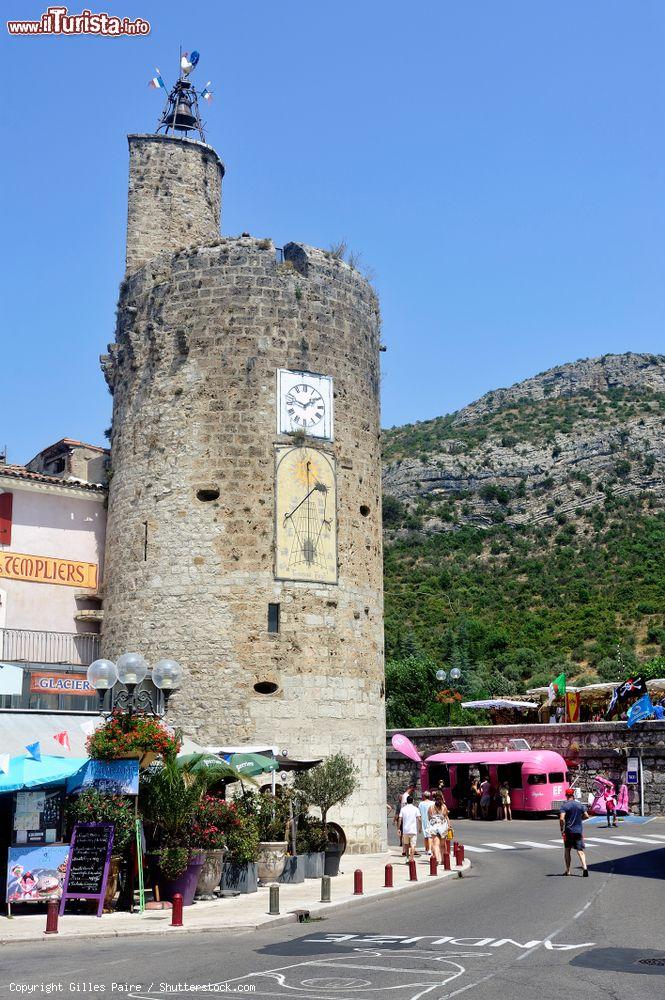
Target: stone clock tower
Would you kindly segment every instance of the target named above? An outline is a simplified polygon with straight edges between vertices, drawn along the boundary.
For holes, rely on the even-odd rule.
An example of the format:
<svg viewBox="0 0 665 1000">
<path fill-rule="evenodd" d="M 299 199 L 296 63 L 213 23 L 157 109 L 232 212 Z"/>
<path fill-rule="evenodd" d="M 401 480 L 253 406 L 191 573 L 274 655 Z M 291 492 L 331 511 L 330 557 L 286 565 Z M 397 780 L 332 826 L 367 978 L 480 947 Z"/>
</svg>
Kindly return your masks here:
<svg viewBox="0 0 665 1000">
<path fill-rule="evenodd" d="M 329 817 L 344 825 L 352 850 L 376 851 L 386 846 L 385 747 L 379 404 L 379 310 L 374 292 L 358 272 L 329 253 L 292 242 L 279 251 L 269 239 L 219 237 L 223 165 L 210 145 L 177 136 L 131 135 L 126 275 L 121 287 L 116 337 L 102 363 L 114 399 L 112 455 L 105 575 L 103 654 L 112 658 L 127 650 L 142 652 L 150 663 L 169 655 L 185 667 L 184 686 L 172 698 L 168 718 L 202 744 L 271 744 L 310 759 L 340 750 L 352 756 L 360 769 L 360 786 L 352 800 Z"/>
</svg>

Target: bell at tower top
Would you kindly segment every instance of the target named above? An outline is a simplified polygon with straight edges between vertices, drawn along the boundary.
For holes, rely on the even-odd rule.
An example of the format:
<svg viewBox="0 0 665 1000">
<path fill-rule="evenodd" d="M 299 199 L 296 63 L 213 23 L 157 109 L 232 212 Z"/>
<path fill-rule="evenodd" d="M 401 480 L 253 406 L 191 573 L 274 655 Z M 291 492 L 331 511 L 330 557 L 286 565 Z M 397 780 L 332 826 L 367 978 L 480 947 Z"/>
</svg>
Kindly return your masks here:
<svg viewBox="0 0 665 1000">
<path fill-rule="evenodd" d="M 159 69 L 156 70 L 156 76 L 152 78 L 149 85 L 156 89 L 169 90 L 165 106 L 157 126 L 156 133 L 162 132 L 166 135 L 179 133 L 185 136 L 190 132 L 197 133 L 202 141 L 206 142 L 204 127 L 199 108 L 199 98 L 208 103 L 212 100 L 212 92 L 210 88 L 210 80 L 199 92 L 189 78 L 196 68 L 200 59 L 198 51 L 184 52 L 180 50 L 180 57 L 178 78 L 172 88 L 168 89 Z"/>
</svg>

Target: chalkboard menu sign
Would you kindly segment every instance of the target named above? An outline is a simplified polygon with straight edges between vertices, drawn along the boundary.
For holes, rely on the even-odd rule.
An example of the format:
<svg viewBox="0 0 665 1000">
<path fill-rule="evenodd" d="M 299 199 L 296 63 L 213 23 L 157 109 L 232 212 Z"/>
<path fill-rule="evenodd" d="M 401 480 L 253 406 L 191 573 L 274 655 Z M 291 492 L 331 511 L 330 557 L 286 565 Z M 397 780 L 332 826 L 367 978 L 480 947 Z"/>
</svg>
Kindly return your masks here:
<svg viewBox="0 0 665 1000">
<path fill-rule="evenodd" d="M 73 830 L 59 913 L 63 914 L 67 899 L 98 899 L 98 918 L 102 915 L 103 905 L 113 842 L 114 828 L 113 824 L 97 823 L 76 823 Z"/>
</svg>

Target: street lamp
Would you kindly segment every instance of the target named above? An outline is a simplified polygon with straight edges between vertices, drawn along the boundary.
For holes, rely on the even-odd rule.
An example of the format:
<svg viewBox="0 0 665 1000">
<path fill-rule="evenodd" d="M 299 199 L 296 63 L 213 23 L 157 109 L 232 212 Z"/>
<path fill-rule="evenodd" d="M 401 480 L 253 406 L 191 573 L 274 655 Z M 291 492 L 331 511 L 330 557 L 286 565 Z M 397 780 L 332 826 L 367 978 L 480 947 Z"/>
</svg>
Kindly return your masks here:
<svg viewBox="0 0 665 1000">
<path fill-rule="evenodd" d="M 87 668 L 87 682 L 98 692 L 100 713 L 102 712 L 107 689 L 112 690 L 118 682 L 123 685 L 123 689 L 116 692 L 115 703 L 130 714 L 137 710 L 156 714 L 166 714 L 170 694 L 181 685 L 183 671 L 181 666 L 175 660 L 169 659 L 160 660 L 149 675 L 147 662 L 141 654 L 129 652 L 121 655 L 115 663 L 105 659 L 96 660 Z M 163 693 L 164 711 L 160 713 L 155 709 L 149 690 L 139 690 L 139 686 L 146 676 L 150 677 L 155 687 Z"/>
<path fill-rule="evenodd" d="M 435 674 L 437 681 L 444 682 L 449 678 L 453 685 L 462 677 L 462 671 L 457 667 L 452 667 L 448 673 L 442 668 L 438 669 Z M 447 708 L 447 718 L 446 725 L 450 725 L 451 707 L 450 708 L 452 699 L 448 696 L 445 701 L 441 699 Z"/>
</svg>

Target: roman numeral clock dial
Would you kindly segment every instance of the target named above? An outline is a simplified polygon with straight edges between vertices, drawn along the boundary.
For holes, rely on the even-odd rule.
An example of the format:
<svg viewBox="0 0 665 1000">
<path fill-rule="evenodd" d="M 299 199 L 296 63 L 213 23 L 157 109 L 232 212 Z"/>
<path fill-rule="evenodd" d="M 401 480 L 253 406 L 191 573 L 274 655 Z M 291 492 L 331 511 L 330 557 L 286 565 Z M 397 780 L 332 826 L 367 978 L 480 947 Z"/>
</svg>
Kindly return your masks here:
<svg viewBox="0 0 665 1000">
<path fill-rule="evenodd" d="M 331 377 L 309 372 L 299 372 L 280 368 L 277 373 L 277 433 L 282 434 L 292 434 L 299 431 L 304 432 L 309 436 L 329 440 L 333 440 L 333 389 Z"/>
</svg>

